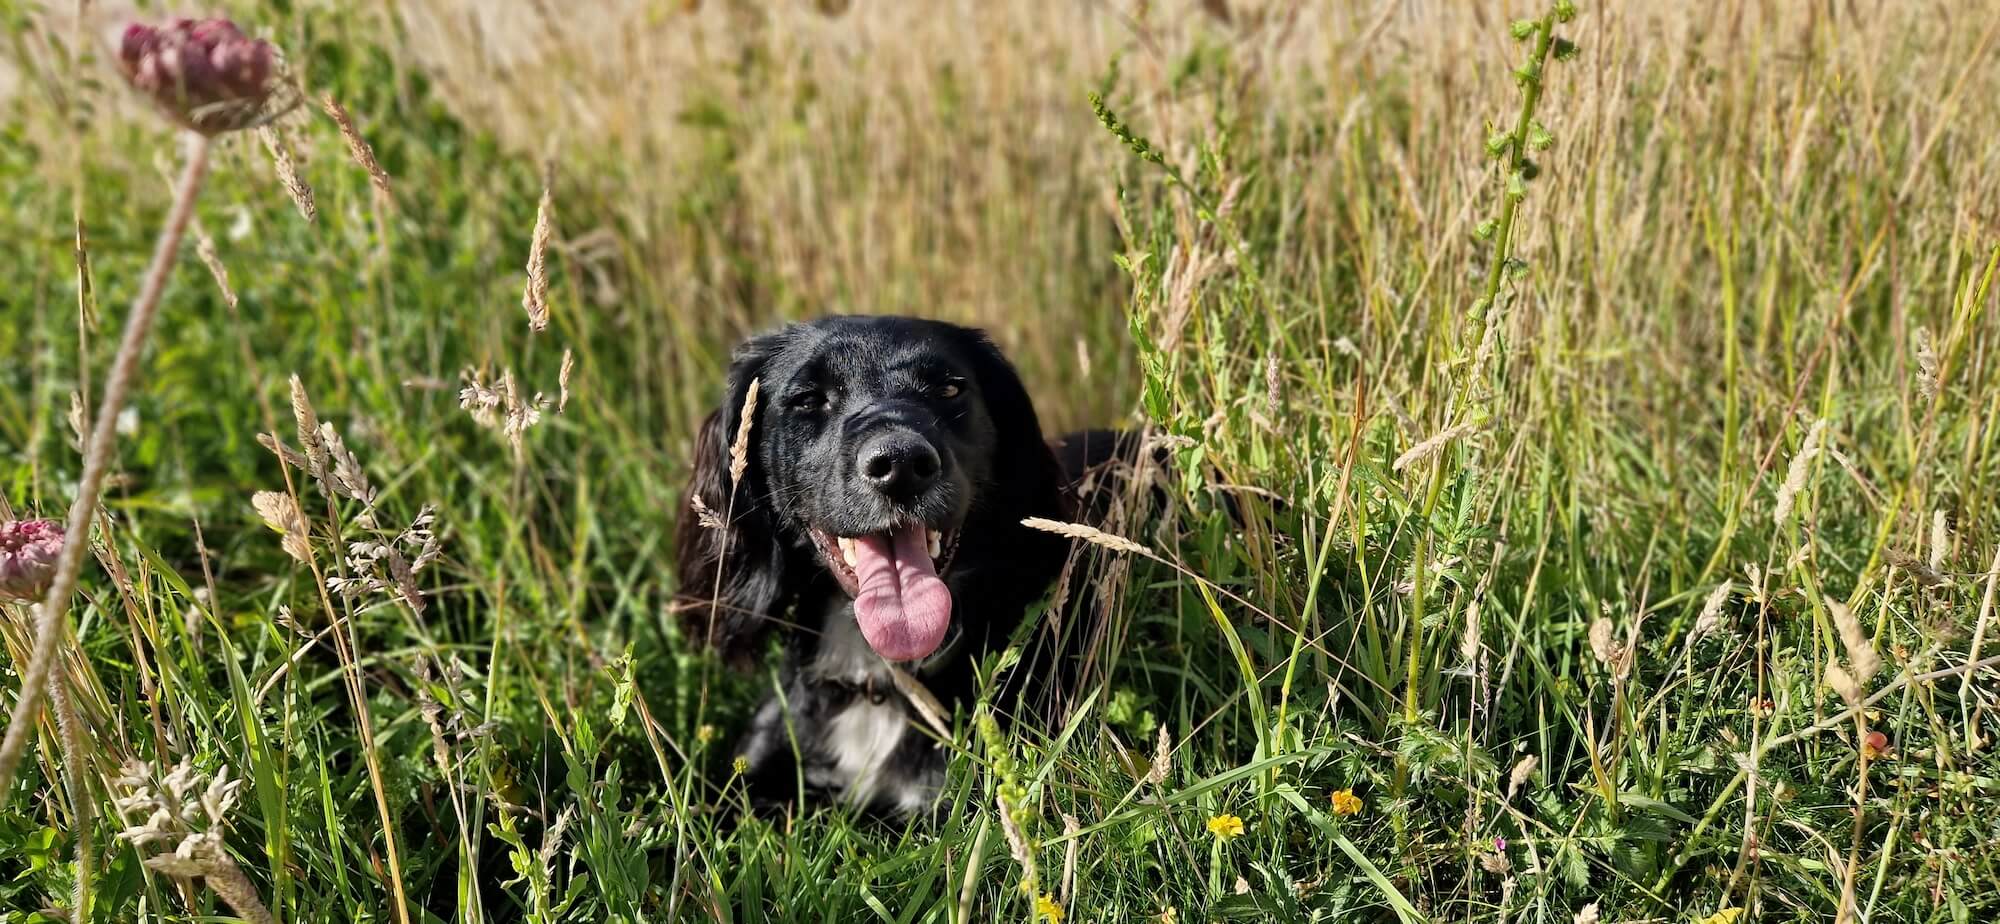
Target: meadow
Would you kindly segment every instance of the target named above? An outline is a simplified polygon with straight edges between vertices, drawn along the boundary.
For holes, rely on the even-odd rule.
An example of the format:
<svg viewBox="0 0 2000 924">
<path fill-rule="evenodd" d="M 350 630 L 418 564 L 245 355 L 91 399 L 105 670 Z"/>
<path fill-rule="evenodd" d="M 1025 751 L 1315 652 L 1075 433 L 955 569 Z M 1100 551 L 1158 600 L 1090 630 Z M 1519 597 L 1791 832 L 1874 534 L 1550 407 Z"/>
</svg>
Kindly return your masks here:
<svg viewBox="0 0 2000 924">
<path fill-rule="evenodd" d="M 283 49 L 302 103 L 264 130 L 222 134 L 144 351 L 55 661 L 55 704 L 29 717 L 26 759 L 0 805 L 0 922 L 195 922 L 1129 921 L 1972 922 L 2000 919 L 2000 625 L 2000 324 L 1992 315 L 2000 251 L 2000 3 L 1717 1 L 1711 3 L 1183 0 L 1061 2 L 288 0 L 213 8 Z M 731 344 L 781 320 L 835 313 L 907 313 L 985 326 L 1023 371 L 1047 428 L 1144 427 L 1173 458 L 1166 511 L 1106 524 L 1125 550 L 1089 545 L 1065 586 L 1092 585 L 1094 609 L 1055 601 L 1017 644 L 1080 631 L 1093 640 L 1062 725 L 951 723 L 952 780 L 934 819 L 895 826 L 832 807 L 748 816 L 729 748 L 774 670 L 732 671 L 680 635 L 669 612 L 673 521 L 696 426 L 716 401 Z M 124 9 L 52 0 L 0 0 L 0 519 L 65 517 L 109 367 L 188 149 L 113 66 Z M 14 720 L 36 629 L 32 606 L 0 599 L 0 703 Z"/>
</svg>

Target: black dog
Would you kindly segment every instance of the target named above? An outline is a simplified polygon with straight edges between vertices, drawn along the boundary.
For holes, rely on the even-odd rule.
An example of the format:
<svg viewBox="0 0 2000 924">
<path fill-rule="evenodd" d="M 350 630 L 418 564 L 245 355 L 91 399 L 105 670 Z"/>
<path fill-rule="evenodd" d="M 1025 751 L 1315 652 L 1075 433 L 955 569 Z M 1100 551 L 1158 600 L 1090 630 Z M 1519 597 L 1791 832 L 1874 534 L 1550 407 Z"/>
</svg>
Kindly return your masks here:
<svg viewBox="0 0 2000 924">
<path fill-rule="evenodd" d="M 944 761 L 932 738 L 912 727 L 915 715 L 892 681 L 890 662 L 919 679 L 949 709 L 975 695 L 973 664 L 1009 639 L 1029 608 L 1046 593 L 1069 557 L 1069 540 L 1019 525 L 1026 516 L 1069 520 L 1080 507 L 1071 489 L 1087 469 L 1110 462 L 1130 446 L 1122 435 L 1096 431 L 1046 443 L 1028 395 L 1013 368 L 982 332 L 940 322 L 892 317 L 835 317 L 789 327 L 748 341 L 734 355 L 725 399 L 701 429 L 678 536 L 679 587 L 674 604 L 690 634 L 739 664 L 749 661 L 772 629 L 784 633 L 783 696 L 764 703 L 740 744 L 753 800 L 772 806 L 796 799 L 800 778 L 811 792 L 892 817 L 927 810 L 942 786 Z M 756 396 L 738 482 L 731 481 L 732 451 L 754 383 Z"/>
</svg>

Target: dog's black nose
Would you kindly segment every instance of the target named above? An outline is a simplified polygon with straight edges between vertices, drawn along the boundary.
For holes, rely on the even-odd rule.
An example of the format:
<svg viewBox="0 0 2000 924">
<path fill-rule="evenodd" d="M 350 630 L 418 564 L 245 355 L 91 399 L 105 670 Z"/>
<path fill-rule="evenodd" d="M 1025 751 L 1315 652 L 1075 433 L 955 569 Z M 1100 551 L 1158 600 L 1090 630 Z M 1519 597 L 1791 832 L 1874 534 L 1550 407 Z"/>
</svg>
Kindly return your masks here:
<svg viewBox="0 0 2000 924">
<path fill-rule="evenodd" d="M 892 497 L 908 498 L 930 486 L 938 477 L 941 467 L 939 456 L 934 447 L 918 434 L 907 431 L 894 431 L 872 438 L 862 448 L 859 458 L 860 472 L 867 482 L 877 490 Z"/>
</svg>

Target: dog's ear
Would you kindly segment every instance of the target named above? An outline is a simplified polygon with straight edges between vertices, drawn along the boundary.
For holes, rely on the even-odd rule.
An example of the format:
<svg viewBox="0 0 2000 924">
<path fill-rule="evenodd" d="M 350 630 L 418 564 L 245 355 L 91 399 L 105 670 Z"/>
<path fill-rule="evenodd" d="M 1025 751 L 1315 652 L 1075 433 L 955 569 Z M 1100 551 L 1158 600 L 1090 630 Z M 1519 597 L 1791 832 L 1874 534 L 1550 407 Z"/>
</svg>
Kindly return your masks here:
<svg viewBox="0 0 2000 924">
<path fill-rule="evenodd" d="M 694 459 L 677 526 L 677 587 L 672 604 L 688 637 L 698 645 L 712 647 L 730 662 L 746 663 L 788 598 L 784 550 L 780 547 L 756 448 L 762 410 L 750 408 L 750 427 L 739 450 L 736 444 L 754 383 L 758 383 L 770 358 L 783 346 L 783 331 L 749 340 L 734 354 L 721 404 L 709 414 L 696 435 Z M 740 477 L 732 479 L 731 464 L 738 450 L 745 461 Z"/>
<path fill-rule="evenodd" d="M 1058 461 L 1043 435 L 1034 404 L 1015 368 L 984 331 L 966 330 L 967 346 L 989 418 L 993 421 L 998 439 L 996 470 L 1008 474 L 1002 481 L 1010 496 L 1007 509 L 1021 510 L 1023 516 L 1062 516 L 1063 478 Z"/>
</svg>

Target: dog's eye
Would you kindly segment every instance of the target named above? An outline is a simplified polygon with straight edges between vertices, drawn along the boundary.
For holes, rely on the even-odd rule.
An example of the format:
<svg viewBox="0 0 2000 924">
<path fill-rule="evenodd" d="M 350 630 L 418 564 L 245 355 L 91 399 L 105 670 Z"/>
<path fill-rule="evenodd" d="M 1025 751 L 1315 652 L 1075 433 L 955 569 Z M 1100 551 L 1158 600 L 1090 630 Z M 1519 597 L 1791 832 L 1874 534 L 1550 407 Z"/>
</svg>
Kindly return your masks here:
<svg viewBox="0 0 2000 924">
<path fill-rule="evenodd" d="M 797 394 L 790 398 L 787 403 L 791 410 L 801 413 L 812 413 L 823 412 L 830 409 L 831 399 L 828 394 L 814 391 Z"/>
<path fill-rule="evenodd" d="M 956 381 L 950 381 L 945 383 L 939 388 L 937 392 L 940 397 L 947 400 L 956 398 L 961 395 L 963 390 L 960 383 Z"/>
</svg>

